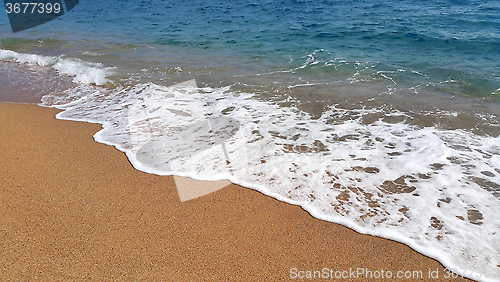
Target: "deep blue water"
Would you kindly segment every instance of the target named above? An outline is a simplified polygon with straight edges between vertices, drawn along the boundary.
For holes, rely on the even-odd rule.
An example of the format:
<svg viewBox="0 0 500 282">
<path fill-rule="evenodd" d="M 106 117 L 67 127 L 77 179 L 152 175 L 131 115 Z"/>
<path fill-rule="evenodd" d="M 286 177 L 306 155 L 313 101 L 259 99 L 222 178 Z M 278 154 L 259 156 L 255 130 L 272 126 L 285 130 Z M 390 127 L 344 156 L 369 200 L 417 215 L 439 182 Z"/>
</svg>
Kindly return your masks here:
<svg viewBox="0 0 500 282">
<path fill-rule="evenodd" d="M 296 77 L 289 76 L 286 82 L 291 84 L 301 76 L 310 81 L 330 82 L 349 79 L 356 75 L 356 79 L 380 79 L 380 71 L 405 70 L 393 76 L 395 82 L 409 87 L 426 83 L 440 84 L 441 90 L 461 95 L 491 98 L 500 85 L 500 1 L 197 1 L 90 1 L 80 1 L 77 9 L 54 21 L 18 34 L 9 33 L 6 14 L 0 18 L 1 37 L 0 48 L 29 49 L 29 43 L 18 39 L 35 39 L 32 49 L 46 53 L 74 55 L 83 49 L 92 49 L 101 54 L 113 54 L 115 58 L 108 58 L 111 65 L 127 64 L 138 67 L 137 60 L 152 61 L 159 66 L 176 64 L 193 70 L 205 65 L 237 69 L 236 73 L 244 75 L 280 70 L 288 71 L 306 64 L 306 68 L 298 70 Z M 43 39 L 47 44 L 38 44 L 38 39 Z M 307 60 L 314 54 L 312 61 Z"/>
</svg>

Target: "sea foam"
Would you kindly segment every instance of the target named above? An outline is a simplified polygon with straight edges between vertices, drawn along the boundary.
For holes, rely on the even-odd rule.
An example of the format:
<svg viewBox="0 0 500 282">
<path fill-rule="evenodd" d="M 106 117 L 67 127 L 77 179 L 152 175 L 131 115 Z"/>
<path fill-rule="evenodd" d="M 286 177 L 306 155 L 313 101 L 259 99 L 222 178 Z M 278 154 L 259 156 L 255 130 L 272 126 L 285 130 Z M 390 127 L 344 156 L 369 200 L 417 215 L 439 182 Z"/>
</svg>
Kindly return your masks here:
<svg viewBox="0 0 500 282">
<path fill-rule="evenodd" d="M 67 91 L 73 102 L 56 107 L 66 110 L 56 117 L 63 119 L 78 120 L 103 124 L 103 129 L 94 136 L 96 141 L 111 145 L 126 153 L 134 167 L 142 171 L 163 175 L 180 175 L 202 180 L 228 179 L 234 183 L 255 189 L 283 201 L 301 206 L 315 217 L 347 226 L 361 232 L 399 241 L 426 255 L 435 258 L 460 275 L 481 281 L 494 281 L 500 279 L 500 240 L 498 215 L 500 211 L 500 137 L 480 136 L 462 129 L 449 130 L 432 127 L 421 127 L 403 122 L 391 123 L 379 119 L 366 125 L 362 117 L 376 113 L 386 116 L 410 117 L 411 113 L 375 108 L 352 109 L 348 110 L 333 106 L 319 118 L 314 118 L 296 108 L 260 100 L 251 94 L 231 92 L 230 87 L 216 89 L 196 87 L 194 80 L 169 87 L 148 83 L 112 90 L 91 86 L 85 91 L 76 88 Z M 453 113 L 440 112 L 428 114 L 453 116 Z"/>
<path fill-rule="evenodd" d="M 103 85 L 110 81 L 106 77 L 111 74 L 113 68 L 107 67 L 103 67 L 102 64 L 88 62 L 74 58 L 65 58 L 62 56 L 45 56 L 33 54 L 24 54 L 9 50 L 4 50 L 0 49 L 0 60 L 16 62 L 23 64 L 33 65 L 37 65 L 45 67 L 51 67 L 58 71 L 62 75 L 73 77 L 73 82 L 75 83 L 90 84 Z"/>
</svg>

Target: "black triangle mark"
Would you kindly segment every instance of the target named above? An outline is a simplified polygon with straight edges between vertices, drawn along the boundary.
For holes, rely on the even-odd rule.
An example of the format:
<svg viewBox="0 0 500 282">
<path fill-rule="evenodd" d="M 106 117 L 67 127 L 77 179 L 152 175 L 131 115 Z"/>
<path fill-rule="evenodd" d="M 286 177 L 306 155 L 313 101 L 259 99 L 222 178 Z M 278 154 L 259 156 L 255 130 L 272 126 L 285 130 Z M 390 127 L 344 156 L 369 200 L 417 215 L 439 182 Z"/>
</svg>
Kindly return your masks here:
<svg viewBox="0 0 500 282">
<path fill-rule="evenodd" d="M 79 0 L 64 0 L 64 1 L 66 5 L 66 10 L 67 8 L 66 12 L 68 12 L 74 8 L 79 2 Z"/>
<path fill-rule="evenodd" d="M 40 25 L 53 20 L 65 14 L 62 1 L 60 0 L 37 0 L 33 1 L 17 0 L 4 0 L 4 5 L 8 16 L 12 31 L 15 33 L 21 31 Z M 68 11 L 72 9 L 78 4 L 79 0 L 64 0 Z"/>
</svg>

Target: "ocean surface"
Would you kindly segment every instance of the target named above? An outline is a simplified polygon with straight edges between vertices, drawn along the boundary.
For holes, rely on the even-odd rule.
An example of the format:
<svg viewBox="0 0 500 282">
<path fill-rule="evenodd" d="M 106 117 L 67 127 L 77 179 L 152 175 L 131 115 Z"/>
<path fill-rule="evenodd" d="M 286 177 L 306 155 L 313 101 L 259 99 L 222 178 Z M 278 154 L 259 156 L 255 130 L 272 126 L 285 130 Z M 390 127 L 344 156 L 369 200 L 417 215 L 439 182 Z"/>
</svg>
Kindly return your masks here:
<svg viewBox="0 0 500 282">
<path fill-rule="evenodd" d="M 159 1 L 82 0 L 72 11 L 53 21 L 19 33 L 12 33 L 6 12 L 0 12 L 0 100 L 11 102 L 32 102 L 65 110 L 56 118 L 101 123 L 104 129 L 94 136 L 96 141 L 114 146 L 125 153 L 134 167 L 149 173 L 187 176 L 204 180 L 227 179 L 280 200 L 301 206 L 314 217 L 342 224 L 360 232 L 395 240 L 439 261 L 458 274 L 479 281 L 500 281 L 500 1 L 449 0 L 445 1 L 291 1 L 231 1 L 227 0 Z"/>
</svg>

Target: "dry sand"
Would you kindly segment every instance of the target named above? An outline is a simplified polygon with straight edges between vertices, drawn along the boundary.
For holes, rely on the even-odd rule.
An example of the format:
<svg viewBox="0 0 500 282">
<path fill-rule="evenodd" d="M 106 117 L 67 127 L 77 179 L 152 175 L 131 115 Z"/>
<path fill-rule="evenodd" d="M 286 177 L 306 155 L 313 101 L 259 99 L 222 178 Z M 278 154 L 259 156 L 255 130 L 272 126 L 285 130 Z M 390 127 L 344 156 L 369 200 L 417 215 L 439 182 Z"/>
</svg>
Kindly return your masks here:
<svg viewBox="0 0 500 282">
<path fill-rule="evenodd" d="M 181 203 L 172 177 L 152 175 L 135 170 L 124 155 L 112 147 L 94 142 L 91 136 L 100 129 L 100 125 L 56 120 L 53 116 L 59 111 L 31 105 L 0 104 L 0 269 L 0 281 L 258 281 L 311 280 L 307 279 L 291 279 L 291 268 L 304 271 L 328 269 L 345 270 L 361 268 L 373 271 L 391 271 L 394 276 L 399 271 L 422 271 L 423 279 L 401 281 L 463 281 L 459 279 L 444 279 L 445 270 L 437 261 L 428 258 L 399 243 L 358 233 L 339 225 L 315 219 L 299 207 L 283 203 L 252 190 L 232 184 L 225 188 L 203 197 Z M 439 279 L 428 279 L 428 269 L 438 271 Z M 353 281 L 377 281 L 360 276 Z M 394 279 L 378 279 L 389 282 Z"/>
</svg>

